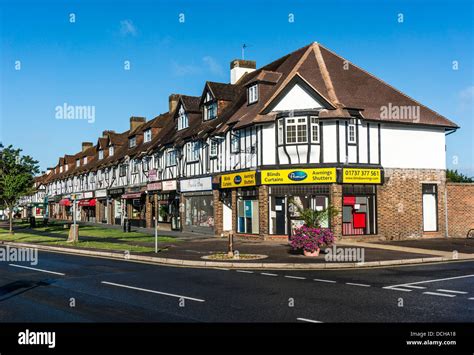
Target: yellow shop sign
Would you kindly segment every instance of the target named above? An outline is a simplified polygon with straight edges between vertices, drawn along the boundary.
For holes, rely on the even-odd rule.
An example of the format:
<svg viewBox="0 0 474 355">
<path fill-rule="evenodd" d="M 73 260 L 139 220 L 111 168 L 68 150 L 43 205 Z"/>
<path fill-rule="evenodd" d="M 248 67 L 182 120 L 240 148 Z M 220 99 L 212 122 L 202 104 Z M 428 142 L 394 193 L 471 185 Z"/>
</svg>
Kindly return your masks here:
<svg viewBox="0 0 474 355">
<path fill-rule="evenodd" d="M 382 184 L 382 178 L 381 169 L 369 169 L 347 168 L 343 168 L 343 183 L 348 183 L 355 184 L 359 183 L 368 184 Z"/>
<path fill-rule="evenodd" d="M 245 186 L 256 186 L 256 171 L 248 171 L 250 172 L 245 172 L 221 175 L 221 188 L 246 187 Z"/>
<path fill-rule="evenodd" d="M 336 168 L 316 168 L 312 169 L 294 169 L 272 170 L 263 170 L 261 173 L 261 184 L 295 184 L 318 183 L 332 183 L 337 181 Z"/>
</svg>

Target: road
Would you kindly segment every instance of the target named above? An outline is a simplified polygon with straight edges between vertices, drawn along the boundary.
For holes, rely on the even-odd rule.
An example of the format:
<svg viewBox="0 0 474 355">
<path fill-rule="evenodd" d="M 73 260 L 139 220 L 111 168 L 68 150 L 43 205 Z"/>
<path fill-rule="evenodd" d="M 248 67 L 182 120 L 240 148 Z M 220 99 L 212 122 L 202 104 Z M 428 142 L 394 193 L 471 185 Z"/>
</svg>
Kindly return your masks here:
<svg viewBox="0 0 474 355">
<path fill-rule="evenodd" d="M 188 322 L 436 322 L 474 322 L 474 262 L 470 261 L 399 267 L 341 270 L 296 271 L 286 270 L 265 270 L 261 271 L 183 268 L 46 252 L 40 252 L 38 265 L 1 261 L 0 266 L 0 322 L 7 322 Z"/>
</svg>

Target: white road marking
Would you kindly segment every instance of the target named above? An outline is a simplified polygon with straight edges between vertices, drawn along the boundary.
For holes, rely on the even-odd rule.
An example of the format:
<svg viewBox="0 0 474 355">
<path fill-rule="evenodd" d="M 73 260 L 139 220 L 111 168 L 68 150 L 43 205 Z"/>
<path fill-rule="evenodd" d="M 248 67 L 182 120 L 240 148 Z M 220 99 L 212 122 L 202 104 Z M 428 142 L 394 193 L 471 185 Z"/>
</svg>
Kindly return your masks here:
<svg viewBox="0 0 474 355">
<path fill-rule="evenodd" d="M 444 292 L 450 293 L 461 294 L 468 294 L 468 292 L 462 291 L 451 290 L 443 289 L 438 289 L 435 291 Z"/>
<path fill-rule="evenodd" d="M 303 277 L 301 277 L 293 276 L 285 275 L 284 277 L 286 278 L 295 279 L 299 279 L 303 280 L 307 278 Z"/>
<path fill-rule="evenodd" d="M 47 273 L 59 275 L 64 276 L 66 275 L 64 273 L 56 272 L 51 271 L 42 269 L 34 268 L 20 265 L 12 264 L 8 264 L 11 266 L 21 268 L 38 271 Z"/>
<path fill-rule="evenodd" d="M 136 290 L 152 293 L 168 296 L 174 297 L 176 298 L 185 299 L 198 302 L 205 302 L 205 300 L 174 294 L 163 292 L 152 290 L 141 288 L 126 285 L 120 284 L 104 281 L 101 282 L 101 283 L 114 286 L 126 288 Z"/>
<path fill-rule="evenodd" d="M 279 276 L 277 274 L 267 273 L 261 273 L 261 275 L 272 276 Z"/>
<path fill-rule="evenodd" d="M 236 270 L 236 272 L 245 273 L 250 273 L 250 274 L 255 272 L 251 271 L 245 270 Z"/>
<path fill-rule="evenodd" d="M 383 289 L 393 290 L 406 292 L 410 292 L 412 291 L 411 289 L 407 289 L 392 287 L 383 287 Z"/>
<path fill-rule="evenodd" d="M 335 283 L 337 282 L 332 280 L 318 279 L 313 279 L 314 281 L 321 282 L 331 283 Z"/>
<path fill-rule="evenodd" d="M 316 323 L 323 323 L 323 322 L 315 320 L 308 319 L 304 318 L 297 318 L 297 320 L 305 322 Z"/>
<path fill-rule="evenodd" d="M 353 283 L 345 283 L 348 285 L 356 286 L 367 287 L 371 287 L 371 286 L 367 284 Z"/>
<path fill-rule="evenodd" d="M 450 297 L 454 297 L 457 295 L 447 294 L 432 292 L 423 292 L 423 294 L 433 295 L 437 296 Z"/>
<path fill-rule="evenodd" d="M 230 269 L 224 268 L 219 268 L 217 267 L 214 269 L 226 271 L 230 271 Z"/>
<path fill-rule="evenodd" d="M 418 289 L 426 289 L 426 287 L 420 286 L 411 285 L 407 285 L 403 287 Z"/>
<path fill-rule="evenodd" d="M 470 277 L 474 277 L 474 274 L 468 274 L 470 275 L 459 276 L 455 277 L 438 279 L 422 281 L 409 283 L 393 285 L 385 287 L 383 288 L 388 288 L 399 287 L 399 286 L 403 287 L 411 285 L 415 285 L 425 283 L 436 282 L 448 280 L 458 279 Z"/>
<path fill-rule="evenodd" d="M 467 298 L 470 300 L 474 300 L 474 297 L 469 297 L 471 298 Z"/>
</svg>

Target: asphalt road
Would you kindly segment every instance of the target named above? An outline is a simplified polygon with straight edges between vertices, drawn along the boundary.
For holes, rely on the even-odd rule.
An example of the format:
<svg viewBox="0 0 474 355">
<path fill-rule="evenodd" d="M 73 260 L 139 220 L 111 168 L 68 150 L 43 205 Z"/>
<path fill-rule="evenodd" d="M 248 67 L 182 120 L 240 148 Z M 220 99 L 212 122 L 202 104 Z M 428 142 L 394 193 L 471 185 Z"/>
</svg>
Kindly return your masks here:
<svg viewBox="0 0 474 355">
<path fill-rule="evenodd" d="M 46 252 L 40 252 L 38 265 L 0 261 L 0 322 L 137 322 L 352 322 L 474 322 L 474 262 L 470 261 L 399 267 L 343 270 L 293 271 L 289 270 L 261 271 L 181 268 Z"/>
</svg>

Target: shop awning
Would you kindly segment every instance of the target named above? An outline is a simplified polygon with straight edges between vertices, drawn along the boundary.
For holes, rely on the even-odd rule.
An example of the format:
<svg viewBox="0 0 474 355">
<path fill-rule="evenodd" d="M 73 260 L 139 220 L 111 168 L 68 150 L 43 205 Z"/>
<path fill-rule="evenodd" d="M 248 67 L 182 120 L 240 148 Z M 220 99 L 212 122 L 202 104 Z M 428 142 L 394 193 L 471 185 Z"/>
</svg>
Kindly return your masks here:
<svg viewBox="0 0 474 355">
<path fill-rule="evenodd" d="M 134 199 L 141 198 L 142 194 L 142 192 L 138 192 L 136 193 L 127 193 L 122 195 L 122 198 L 125 199 Z"/>
<path fill-rule="evenodd" d="M 96 205 L 96 199 L 84 199 L 86 200 L 81 200 L 78 202 L 78 206 L 90 206 L 92 207 Z"/>
<path fill-rule="evenodd" d="M 68 199 L 62 199 L 59 201 L 59 205 L 64 206 L 71 206 L 72 204 L 70 200 Z"/>
</svg>

